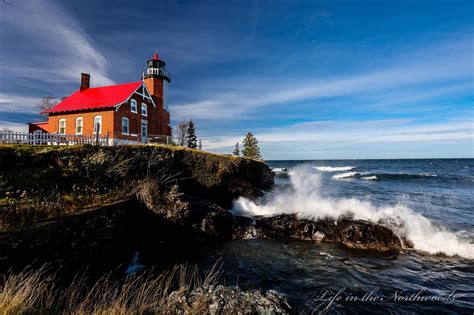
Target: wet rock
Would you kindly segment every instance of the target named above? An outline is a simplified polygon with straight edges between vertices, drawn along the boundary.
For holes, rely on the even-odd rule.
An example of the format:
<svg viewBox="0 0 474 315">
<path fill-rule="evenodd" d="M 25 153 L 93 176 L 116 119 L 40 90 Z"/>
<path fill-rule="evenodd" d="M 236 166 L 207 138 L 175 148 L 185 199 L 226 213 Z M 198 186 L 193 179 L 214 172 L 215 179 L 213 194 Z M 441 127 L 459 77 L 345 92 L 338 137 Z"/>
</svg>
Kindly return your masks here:
<svg viewBox="0 0 474 315">
<path fill-rule="evenodd" d="M 336 220 L 326 219 L 314 220 L 299 218 L 294 214 L 283 214 L 271 217 L 257 217 L 253 219 L 242 217 L 234 217 L 234 238 L 265 238 L 286 237 L 299 239 L 337 243 L 352 249 L 357 249 L 372 250 L 380 252 L 399 252 L 402 246 L 399 237 L 390 229 L 381 225 L 361 220 L 344 219 Z"/>
<path fill-rule="evenodd" d="M 181 196 L 181 204 L 185 205 L 183 209 L 168 209 L 165 205 L 162 210 L 154 212 L 173 222 L 189 226 L 220 241 L 227 241 L 231 239 L 293 238 L 310 241 L 335 243 L 340 244 L 347 248 L 354 249 L 369 250 L 386 253 L 398 253 L 402 246 L 401 240 L 392 230 L 379 224 L 364 221 L 345 218 L 337 220 L 329 219 L 312 220 L 298 217 L 294 214 L 285 214 L 269 217 L 260 216 L 253 218 L 238 216 L 234 216 L 227 210 L 207 200 L 186 196 Z"/>
<path fill-rule="evenodd" d="M 236 287 L 229 287 L 218 285 L 219 286 L 199 287 L 191 291 L 175 291 L 169 296 L 166 308 L 171 314 L 188 314 L 192 313 L 203 314 L 288 314 L 293 312 L 292 308 L 288 303 L 285 297 L 276 291 L 271 290 L 264 293 L 255 290 L 251 291 L 244 291 Z"/>
</svg>

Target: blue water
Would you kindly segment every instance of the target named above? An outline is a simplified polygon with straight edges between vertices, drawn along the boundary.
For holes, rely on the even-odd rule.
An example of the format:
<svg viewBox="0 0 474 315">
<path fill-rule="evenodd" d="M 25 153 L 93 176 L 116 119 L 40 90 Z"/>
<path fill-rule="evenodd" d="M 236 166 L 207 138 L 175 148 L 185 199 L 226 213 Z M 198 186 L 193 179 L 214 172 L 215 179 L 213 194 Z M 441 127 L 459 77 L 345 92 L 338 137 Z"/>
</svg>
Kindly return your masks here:
<svg viewBox="0 0 474 315">
<path fill-rule="evenodd" d="M 436 254 L 406 248 L 395 259 L 387 259 L 358 251 L 348 251 L 336 245 L 294 240 L 242 240 L 230 242 L 216 249 L 202 262 L 203 266 L 209 265 L 218 259 L 222 259 L 225 284 L 264 290 L 274 289 L 287 295 L 291 302 L 307 313 L 358 313 L 367 312 L 384 314 L 389 313 L 461 313 L 472 314 L 474 310 L 474 260 L 467 257 L 474 255 L 474 159 L 421 159 L 413 160 L 267 161 L 276 173 L 276 188 L 263 199 L 255 201 L 257 206 L 271 204 L 271 199 L 282 193 L 291 205 L 292 178 L 294 170 L 303 167 L 309 180 L 318 179 L 318 194 L 329 200 L 340 200 L 348 197 L 370 202 L 374 207 L 394 207 L 401 204 L 430 220 L 435 228 L 440 227 L 464 242 L 464 256 Z M 423 297 L 448 297 L 451 292 L 454 300 L 442 301 L 395 301 L 394 296 L 417 294 Z M 372 290 L 377 290 L 374 294 L 379 300 L 363 301 L 359 299 Z M 329 305 L 328 299 L 342 289 L 342 301 L 334 301 Z M 449 243 L 440 247 L 449 250 L 453 245 Z M 345 301 L 355 295 L 359 300 Z M 424 239 L 428 244 L 436 240 Z M 284 212 L 290 209 L 276 209 Z M 311 182 L 305 182 L 311 187 Z"/>
<path fill-rule="evenodd" d="M 323 183 L 321 186 L 325 195 L 336 197 L 355 197 L 370 201 L 378 206 L 391 205 L 401 202 L 432 220 L 454 230 L 464 230 L 471 235 L 474 235 L 474 159 L 418 159 L 404 160 L 348 160 L 326 161 L 322 160 L 314 161 L 269 161 L 268 165 L 277 170 L 276 183 L 281 185 L 287 182 L 287 172 L 278 171 L 279 168 L 286 168 L 290 170 L 297 165 L 306 164 L 316 167 L 344 167 L 351 166 L 355 168 L 345 171 L 319 172 Z M 337 180 L 333 179 L 334 175 L 342 174 L 351 172 L 358 172 L 354 176 Z M 376 179 L 364 179 L 375 175 Z"/>
</svg>

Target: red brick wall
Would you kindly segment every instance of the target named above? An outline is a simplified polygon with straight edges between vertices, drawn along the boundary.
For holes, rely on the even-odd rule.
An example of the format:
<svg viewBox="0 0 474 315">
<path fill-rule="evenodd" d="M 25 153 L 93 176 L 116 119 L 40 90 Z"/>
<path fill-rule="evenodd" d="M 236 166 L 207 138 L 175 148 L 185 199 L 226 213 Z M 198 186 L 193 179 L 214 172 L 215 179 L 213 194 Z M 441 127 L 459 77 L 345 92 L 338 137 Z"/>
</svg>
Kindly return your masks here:
<svg viewBox="0 0 474 315">
<path fill-rule="evenodd" d="M 110 138 L 113 134 L 114 128 L 114 109 L 110 109 L 106 110 L 89 112 L 63 113 L 51 114 L 50 113 L 48 121 L 48 127 L 49 133 L 59 133 L 59 120 L 64 118 L 66 121 L 66 134 L 75 134 L 76 118 L 81 117 L 83 118 L 83 131 L 82 135 L 88 136 L 92 136 L 94 130 L 93 121 L 94 117 L 99 115 L 102 116 L 102 128 L 100 136 L 105 138 L 108 134 Z"/>
<path fill-rule="evenodd" d="M 32 133 L 36 131 L 48 132 L 48 122 L 43 122 L 45 123 L 31 123 L 28 125 L 29 129 L 29 133 Z"/>
<path fill-rule="evenodd" d="M 148 123 L 148 135 L 154 135 L 159 134 L 157 127 L 158 120 L 157 117 L 158 110 L 153 106 L 152 102 L 148 99 L 143 99 L 140 95 L 134 94 L 129 101 L 121 105 L 115 113 L 114 120 L 114 130 L 116 130 L 116 134 L 115 137 L 123 139 L 141 141 L 141 121 L 145 119 Z M 126 116 L 129 120 L 130 135 L 126 135 L 122 134 L 122 118 Z M 137 113 L 131 113 L 131 99 L 137 100 Z M 143 103 L 147 104 L 147 116 L 143 116 L 141 113 L 141 104 Z"/>
<path fill-rule="evenodd" d="M 156 107 L 154 107 L 152 101 L 135 93 L 130 98 L 137 101 L 137 113 L 131 113 L 131 99 L 117 108 L 98 111 L 67 113 L 50 114 L 48 121 L 48 131 L 51 133 L 59 133 L 59 119 L 66 119 L 66 134 L 75 134 L 75 130 L 76 118 L 83 117 L 83 131 L 82 135 L 93 136 L 93 118 L 98 115 L 102 116 L 102 131 L 100 136 L 130 140 L 141 141 L 141 121 L 145 119 L 148 123 L 148 135 L 171 135 L 171 131 L 169 127 L 170 116 L 168 112 L 163 109 L 163 105 L 162 98 L 152 95 Z M 129 121 L 130 134 L 126 135 L 122 133 L 122 117 L 127 117 Z M 156 85 L 153 90 L 162 96 L 162 81 L 161 85 L 156 82 L 161 80 L 154 79 L 152 83 Z M 141 115 L 141 103 L 147 104 L 147 116 Z M 146 79 L 148 83 L 150 83 L 150 79 Z"/>
<path fill-rule="evenodd" d="M 149 91 L 152 96 L 155 103 L 158 109 L 157 118 L 158 116 L 158 122 L 157 133 L 161 135 L 166 135 L 171 136 L 171 128 L 169 127 L 170 121 L 170 115 L 167 111 L 163 109 L 163 78 L 156 78 L 150 77 L 144 79 L 144 82 Z"/>
</svg>

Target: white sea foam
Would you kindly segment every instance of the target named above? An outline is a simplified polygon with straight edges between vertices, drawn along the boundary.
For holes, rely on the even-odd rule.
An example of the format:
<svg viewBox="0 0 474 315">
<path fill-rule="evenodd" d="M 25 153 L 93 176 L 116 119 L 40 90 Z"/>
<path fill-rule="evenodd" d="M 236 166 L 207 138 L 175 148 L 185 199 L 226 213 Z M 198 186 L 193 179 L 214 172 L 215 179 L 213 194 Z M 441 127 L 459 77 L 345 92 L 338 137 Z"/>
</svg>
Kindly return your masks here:
<svg viewBox="0 0 474 315">
<path fill-rule="evenodd" d="M 378 179 L 377 176 L 373 175 L 371 176 L 366 176 L 362 177 L 362 179 L 369 180 L 376 180 Z"/>
<path fill-rule="evenodd" d="M 355 219 L 360 219 L 381 223 L 390 228 L 401 237 L 405 237 L 413 243 L 415 249 L 433 254 L 441 253 L 452 256 L 457 255 L 467 258 L 474 259 L 474 244 L 439 225 L 434 224 L 421 214 L 415 212 L 403 204 L 377 207 L 369 202 L 353 198 L 330 198 L 320 195 L 320 188 L 321 182 L 317 173 L 311 171 L 306 164 L 292 169 L 289 173 L 291 189 L 274 195 L 262 204 L 258 204 L 246 198 L 240 198 L 234 202 L 233 212 L 248 216 L 263 215 L 272 215 L 282 213 L 296 213 L 301 217 L 317 219 L 327 217 L 337 219 L 343 216 L 351 215 Z"/>
<path fill-rule="evenodd" d="M 334 259 L 334 255 L 333 257 L 331 254 L 324 252 L 320 252 L 319 255 L 322 256 L 326 256 L 328 260 L 329 259 Z"/>
<path fill-rule="evenodd" d="M 347 171 L 351 170 L 355 168 L 355 166 L 341 166 L 337 167 L 333 166 L 314 166 L 313 168 L 319 171 L 324 172 L 332 172 Z"/>
<path fill-rule="evenodd" d="M 332 176 L 333 179 L 343 179 L 352 178 L 360 174 L 357 172 L 346 172 L 344 173 L 337 174 Z"/>
<path fill-rule="evenodd" d="M 287 168 L 272 168 L 272 171 L 275 173 L 286 173 L 290 170 Z"/>
<path fill-rule="evenodd" d="M 420 174 L 420 176 L 431 177 L 436 177 L 439 175 L 435 174 L 427 173 L 422 173 L 424 174 Z"/>
</svg>

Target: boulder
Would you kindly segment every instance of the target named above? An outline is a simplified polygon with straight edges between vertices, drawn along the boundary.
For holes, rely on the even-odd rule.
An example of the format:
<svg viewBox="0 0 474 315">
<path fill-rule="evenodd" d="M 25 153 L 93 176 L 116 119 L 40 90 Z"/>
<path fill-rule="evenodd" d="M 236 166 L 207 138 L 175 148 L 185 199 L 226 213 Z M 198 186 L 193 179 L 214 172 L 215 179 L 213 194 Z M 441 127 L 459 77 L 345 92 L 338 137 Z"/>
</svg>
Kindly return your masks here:
<svg viewBox="0 0 474 315">
<path fill-rule="evenodd" d="M 202 286 L 190 291 L 182 290 L 172 292 L 167 300 L 166 310 L 172 314 L 189 314 L 193 313 L 200 314 L 289 314 L 294 312 L 287 300 L 283 295 L 275 291 L 271 290 L 265 293 L 255 290 L 244 291 L 237 287 L 230 287 L 220 285 L 216 286 Z"/>
<path fill-rule="evenodd" d="M 253 219 L 245 217 L 234 217 L 233 238 L 237 239 L 285 237 L 322 242 L 338 243 L 348 248 L 354 249 L 373 250 L 379 252 L 383 252 L 398 253 L 402 247 L 400 239 L 393 231 L 386 227 L 378 224 L 360 220 L 354 220 L 345 218 L 337 220 L 329 219 L 330 218 L 315 220 L 300 218 L 295 214 L 282 214 L 277 216 L 267 217 L 260 216 Z"/>
</svg>

